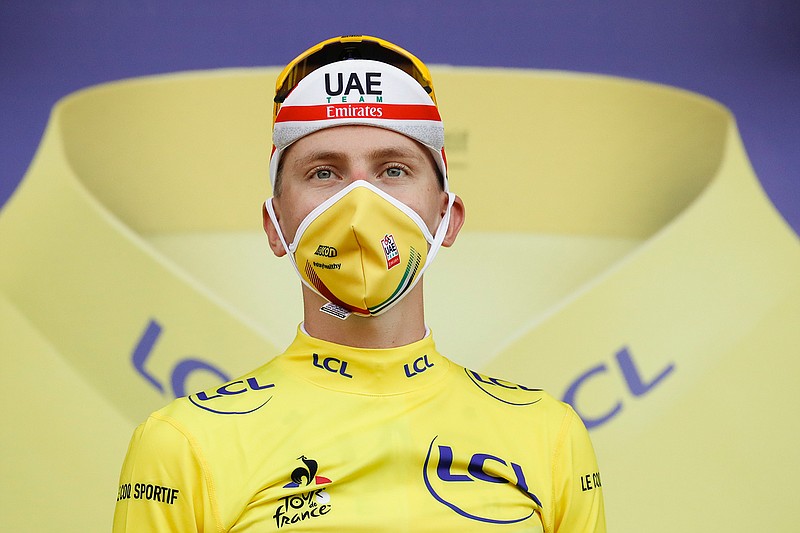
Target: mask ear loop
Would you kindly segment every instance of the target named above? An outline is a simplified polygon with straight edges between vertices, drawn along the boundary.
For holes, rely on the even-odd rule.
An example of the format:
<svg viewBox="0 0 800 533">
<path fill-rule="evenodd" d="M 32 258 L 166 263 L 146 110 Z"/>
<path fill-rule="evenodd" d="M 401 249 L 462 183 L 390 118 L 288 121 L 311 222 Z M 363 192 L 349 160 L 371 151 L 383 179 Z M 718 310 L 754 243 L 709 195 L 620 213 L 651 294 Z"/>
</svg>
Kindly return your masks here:
<svg viewBox="0 0 800 533">
<path fill-rule="evenodd" d="M 439 250 L 447 233 L 451 214 L 451 209 L 456 197 L 454 193 L 448 191 L 448 204 L 444 215 L 434 235 L 434 240 L 431 244 L 431 249 L 428 254 L 425 267 L 422 269 L 426 268 L 429 263 L 433 261 Z"/>
<path fill-rule="evenodd" d="M 277 231 L 280 241 L 283 246 L 286 253 L 289 254 L 291 253 L 288 245 L 283 235 L 282 228 L 281 228 L 274 210 L 273 201 L 274 197 L 272 197 L 265 201 L 265 207 L 270 218 Z"/>
<path fill-rule="evenodd" d="M 300 272 L 293 253 L 286 241 L 281 227 L 277 219 L 274 209 L 273 203 L 274 197 L 272 197 L 265 201 L 265 206 L 268 214 L 278 234 L 281 243 L 303 284 L 309 287 L 310 289 L 319 294 L 317 290 L 306 282 Z"/>
</svg>

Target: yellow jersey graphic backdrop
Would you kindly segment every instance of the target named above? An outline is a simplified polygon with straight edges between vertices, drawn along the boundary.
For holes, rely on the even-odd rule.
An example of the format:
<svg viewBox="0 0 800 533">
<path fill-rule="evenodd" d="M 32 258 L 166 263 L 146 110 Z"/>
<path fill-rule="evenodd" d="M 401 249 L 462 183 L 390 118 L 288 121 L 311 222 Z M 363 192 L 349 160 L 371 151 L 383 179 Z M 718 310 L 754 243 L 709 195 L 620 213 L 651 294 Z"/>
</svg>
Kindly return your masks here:
<svg viewBox="0 0 800 533">
<path fill-rule="evenodd" d="M 601 468 L 610 531 L 791 531 L 794 525 L 794 481 L 800 473 L 794 447 L 800 435 L 800 398 L 794 389 L 800 364 L 800 245 L 762 192 L 748 162 L 732 116 L 723 107 L 701 96 L 662 86 L 606 77 L 541 72 L 434 68 L 445 126 L 452 187 L 467 203 L 467 226 L 454 247 L 443 252 L 426 276 L 428 322 L 444 355 L 484 373 L 545 390 L 573 405 L 591 431 Z M 23 182 L 0 213 L 0 342 L 4 379 L 2 524 L 6 531 L 102 531 L 110 528 L 121 464 L 134 426 L 165 403 L 258 367 L 289 344 L 301 319 L 299 284 L 288 262 L 272 258 L 260 228 L 260 206 L 268 194 L 271 92 L 277 69 L 253 69 L 190 73 L 124 81 L 88 89 L 64 98 L 55 108 L 37 154 Z"/>
</svg>

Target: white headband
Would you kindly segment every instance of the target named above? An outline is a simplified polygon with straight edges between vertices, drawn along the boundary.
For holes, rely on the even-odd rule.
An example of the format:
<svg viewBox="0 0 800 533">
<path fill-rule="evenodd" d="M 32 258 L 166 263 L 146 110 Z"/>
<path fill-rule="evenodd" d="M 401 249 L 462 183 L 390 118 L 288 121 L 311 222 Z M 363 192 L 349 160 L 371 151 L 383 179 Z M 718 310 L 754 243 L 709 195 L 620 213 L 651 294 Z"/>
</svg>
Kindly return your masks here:
<svg viewBox="0 0 800 533">
<path fill-rule="evenodd" d="M 321 129 L 346 125 L 367 125 L 393 130 L 414 139 L 429 149 L 444 179 L 444 190 L 448 191 L 446 161 L 444 153 L 444 127 L 435 104 L 427 93 L 416 80 L 401 70 L 386 63 L 369 60 L 344 60 L 320 67 L 301 80 L 284 101 L 277 115 L 273 131 L 273 151 L 270 163 L 270 177 L 273 188 L 281 155 L 286 148 L 299 139 Z"/>
</svg>

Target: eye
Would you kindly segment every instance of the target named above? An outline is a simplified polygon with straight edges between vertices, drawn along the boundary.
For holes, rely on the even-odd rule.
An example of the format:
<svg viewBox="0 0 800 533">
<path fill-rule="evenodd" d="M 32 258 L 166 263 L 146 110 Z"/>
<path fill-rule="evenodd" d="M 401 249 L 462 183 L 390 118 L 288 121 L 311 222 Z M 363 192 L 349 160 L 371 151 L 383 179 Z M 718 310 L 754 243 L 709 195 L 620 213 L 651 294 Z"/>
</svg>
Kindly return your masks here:
<svg viewBox="0 0 800 533">
<path fill-rule="evenodd" d="M 385 169 L 384 172 L 385 176 L 391 178 L 398 178 L 403 176 L 407 174 L 407 170 L 405 166 L 401 166 L 392 166 Z"/>
<path fill-rule="evenodd" d="M 327 180 L 333 177 L 333 175 L 332 171 L 328 169 L 323 168 L 321 169 L 317 169 L 314 173 L 314 177 L 321 180 Z"/>
</svg>

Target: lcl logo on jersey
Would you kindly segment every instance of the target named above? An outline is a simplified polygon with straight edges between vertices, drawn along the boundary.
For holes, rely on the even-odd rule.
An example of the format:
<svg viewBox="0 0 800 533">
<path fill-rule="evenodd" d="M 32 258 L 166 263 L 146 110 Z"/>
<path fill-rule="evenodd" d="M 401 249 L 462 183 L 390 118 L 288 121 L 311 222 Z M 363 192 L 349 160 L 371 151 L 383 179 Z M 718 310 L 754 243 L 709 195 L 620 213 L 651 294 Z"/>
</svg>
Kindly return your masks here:
<svg viewBox="0 0 800 533">
<path fill-rule="evenodd" d="M 243 379 L 235 380 L 222 385 L 212 392 L 205 391 L 190 395 L 188 398 L 191 403 L 202 409 L 216 414 L 233 415 L 249 414 L 261 408 L 269 402 L 272 396 L 265 397 L 264 393 L 259 394 L 256 392 L 275 388 L 274 383 L 259 382 L 259 378 L 253 376 Z M 232 400 L 235 396 L 239 400 Z M 235 406 L 235 409 L 230 408 Z"/>
<path fill-rule="evenodd" d="M 521 406 L 534 404 L 541 400 L 541 389 L 530 388 L 500 379 L 487 376 L 471 370 L 465 369 L 466 374 L 475 385 L 483 392 L 501 402 L 512 405 Z"/>
<path fill-rule="evenodd" d="M 482 522 L 497 524 L 510 524 L 524 521 L 532 517 L 536 510 L 542 508 L 541 501 L 529 488 L 522 465 L 494 454 L 481 452 L 470 453 L 454 446 L 441 444 L 435 445 L 438 436 L 431 441 L 423 467 L 423 477 L 427 490 L 438 501 L 463 517 Z"/>
<path fill-rule="evenodd" d="M 429 358 L 427 354 L 416 358 L 413 363 L 408 363 L 404 364 L 404 370 L 406 378 L 411 378 L 424 372 L 429 368 L 435 367 L 435 364 L 429 361 Z"/>
<path fill-rule="evenodd" d="M 312 353 L 312 362 L 313 366 L 344 377 L 352 379 L 353 375 L 349 374 L 347 368 L 348 362 L 345 360 L 330 356 L 321 356 L 316 353 Z"/>
</svg>

